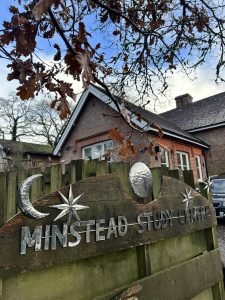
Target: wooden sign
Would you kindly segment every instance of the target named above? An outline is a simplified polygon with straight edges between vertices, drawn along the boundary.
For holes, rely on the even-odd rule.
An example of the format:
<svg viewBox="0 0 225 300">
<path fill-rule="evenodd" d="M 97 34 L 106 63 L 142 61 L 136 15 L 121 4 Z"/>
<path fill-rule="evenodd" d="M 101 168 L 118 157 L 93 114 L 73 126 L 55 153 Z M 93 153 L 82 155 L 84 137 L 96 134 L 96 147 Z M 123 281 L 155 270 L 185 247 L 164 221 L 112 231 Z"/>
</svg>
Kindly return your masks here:
<svg viewBox="0 0 225 300">
<path fill-rule="evenodd" d="M 20 272 L 39 269 L 58 264 L 73 262 L 85 258 L 113 251 L 125 249 L 140 245 L 146 244 L 173 236 L 201 230 L 216 224 L 216 218 L 212 204 L 197 192 L 181 182 L 169 177 L 164 177 L 159 198 L 144 204 L 136 202 L 136 196 L 131 198 L 125 191 L 117 175 L 111 174 L 83 180 L 72 185 L 71 189 L 67 187 L 39 199 L 34 204 L 34 209 L 41 213 L 43 217 L 39 219 L 32 219 L 21 213 L 18 214 L 0 228 L 0 276 L 6 276 Z"/>
</svg>

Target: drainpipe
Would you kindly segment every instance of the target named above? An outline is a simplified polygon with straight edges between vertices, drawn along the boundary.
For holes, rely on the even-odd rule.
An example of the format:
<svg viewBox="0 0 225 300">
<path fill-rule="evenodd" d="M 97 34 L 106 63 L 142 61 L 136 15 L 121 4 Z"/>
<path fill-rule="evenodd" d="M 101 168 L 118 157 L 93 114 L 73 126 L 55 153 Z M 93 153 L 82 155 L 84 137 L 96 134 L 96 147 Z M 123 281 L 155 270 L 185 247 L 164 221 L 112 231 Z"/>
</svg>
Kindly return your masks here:
<svg viewBox="0 0 225 300">
<path fill-rule="evenodd" d="M 207 179 L 209 176 L 209 174 L 207 164 L 206 155 L 205 150 L 203 150 L 203 154 L 205 162 L 205 164 Z"/>
</svg>

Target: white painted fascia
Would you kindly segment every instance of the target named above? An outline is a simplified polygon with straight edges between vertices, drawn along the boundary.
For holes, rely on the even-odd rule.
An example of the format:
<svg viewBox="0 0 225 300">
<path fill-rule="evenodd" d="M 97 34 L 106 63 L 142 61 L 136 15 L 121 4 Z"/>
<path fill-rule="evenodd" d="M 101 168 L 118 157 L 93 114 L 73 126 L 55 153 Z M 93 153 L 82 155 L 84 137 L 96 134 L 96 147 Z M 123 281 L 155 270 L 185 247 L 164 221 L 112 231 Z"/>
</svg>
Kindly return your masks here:
<svg viewBox="0 0 225 300">
<path fill-rule="evenodd" d="M 96 88 L 92 85 L 90 85 L 87 90 L 83 93 L 77 105 L 74 110 L 70 119 L 62 135 L 53 152 L 53 155 L 58 155 L 64 142 L 70 131 L 72 127 L 75 123 L 77 118 L 83 107 L 89 94 L 90 93 L 97 97 L 100 100 L 118 112 L 118 110 L 116 106 L 108 96 L 103 92 L 102 92 L 97 88 Z M 137 120 L 137 119 L 136 115 L 131 112 L 131 120 L 136 126 L 142 130 L 146 131 L 150 131 L 157 132 L 158 134 L 158 130 L 149 126 L 149 123 L 142 119 L 141 121 Z M 179 139 L 208 149 L 209 147 L 205 145 L 184 137 L 168 132 L 166 130 L 162 130 L 164 135 Z"/>
</svg>

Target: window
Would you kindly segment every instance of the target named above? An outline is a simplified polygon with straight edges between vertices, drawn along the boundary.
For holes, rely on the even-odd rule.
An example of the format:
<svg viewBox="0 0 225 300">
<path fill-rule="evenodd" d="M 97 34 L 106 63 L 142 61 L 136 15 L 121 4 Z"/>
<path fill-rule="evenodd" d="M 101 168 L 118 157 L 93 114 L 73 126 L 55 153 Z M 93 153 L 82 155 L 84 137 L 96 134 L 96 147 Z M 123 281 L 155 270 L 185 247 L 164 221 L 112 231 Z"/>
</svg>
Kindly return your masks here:
<svg viewBox="0 0 225 300">
<path fill-rule="evenodd" d="M 201 161 L 200 156 L 197 156 L 196 154 L 195 159 L 196 167 L 197 169 L 198 181 L 203 181 L 202 170 L 201 165 Z"/>
<path fill-rule="evenodd" d="M 106 150 L 114 148 L 113 147 L 113 142 L 109 140 L 110 141 L 106 141 L 99 143 L 90 145 L 82 149 L 82 157 L 87 160 L 94 159 L 104 159 L 103 155 L 105 154 Z"/>
<path fill-rule="evenodd" d="M 177 152 L 177 156 L 178 168 L 182 170 L 189 170 L 190 168 L 189 162 L 188 153 L 182 152 Z"/>
<path fill-rule="evenodd" d="M 165 167 L 169 167 L 169 153 L 163 149 L 160 149 L 160 150 L 161 166 Z"/>
</svg>

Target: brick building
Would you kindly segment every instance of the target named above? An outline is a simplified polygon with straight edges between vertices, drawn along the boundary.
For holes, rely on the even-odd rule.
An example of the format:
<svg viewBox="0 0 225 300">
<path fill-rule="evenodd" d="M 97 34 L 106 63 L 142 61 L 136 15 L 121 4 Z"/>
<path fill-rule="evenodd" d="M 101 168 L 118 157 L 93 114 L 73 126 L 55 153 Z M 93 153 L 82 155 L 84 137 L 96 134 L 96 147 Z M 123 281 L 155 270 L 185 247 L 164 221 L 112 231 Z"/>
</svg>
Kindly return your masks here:
<svg viewBox="0 0 225 300">
<path fill-rule="evenodd" d="M 188 94 L 181 95 L 175 98 L 176 104 L 176 108 L 160 115 L 176 124 L 184 130 L 205 141 L 210 145 L 210 149 L 206 152 L 206 156 L 208 171 L 210 175 L 225 173 L 225 92 L 194 102 L 192 101 L 192 97 Z"/>
<path fill-rule="evenodd" d="M 37 167 L 44 168 L 53 164 L 59 163 L 59 157 L 52 155 L 52 148 L 48 145 L 30 143 L 1 139 L 0 142 L 0 171 L 13 170 L 20 168 L 30 168 Z"/>
<path fill-rule="evenodd" d="M 206 177 L 206 168 L 204 154 L 209 147 L 205 142 L 194 136 L 162 117 L 136 106 L 128 101 L 125 106 L 131 114 L 131 119 L 133 124 L 141 129 L 145 129 L 145 136 L 137 131 L 132 131 L 132 128 L 126 123 L 118 112 L 115 106 L 108 97 L 103 90 L 95 86 L 91 85 L 83 94 L 80 99 L 64 129 L 52 154 L 61 156 L 60 160 L 64 160 L 68 162 L 75 159 L 94 159 L 98 158 L 103 159 L 105 151 L 110 148 L 114 149 L 111 153 L 111 159 L 115 161 L 122 160 L 117 151 L 117 144 L 109 136 L 109 129 L 117 128 L 124 136 L 131 136 L 132 142 L 138 150 L 136 154 L 124 158 L 131 162 L 141 161 L 147 164 L 150 168 L 164 166 L 173 169 L 179 168 L 185 170 L 192 169 L 194 172 L 195 183 L 202 180 Z M 148 151 L 144 151 L 149 145 L 149 141 L 145 138 L 146 135 L 153 145 L 152 149 L 154 153 L 150 155 Z M 163 131 L 163 137 L 159 137 L 158 131 L 153 124 L 158 125 Z M 142 118 L 140 121 L 137 117 L 137 113 L 141 114 Z"/>
</svg>

